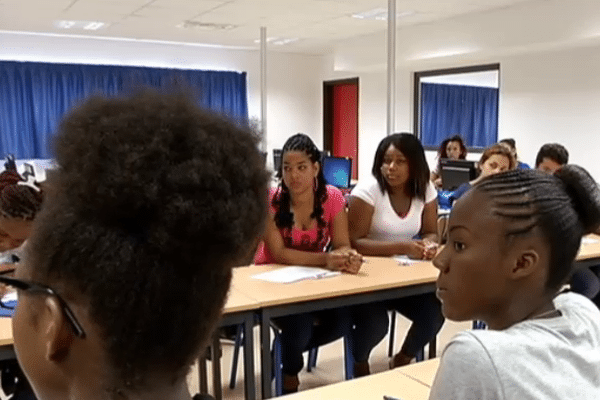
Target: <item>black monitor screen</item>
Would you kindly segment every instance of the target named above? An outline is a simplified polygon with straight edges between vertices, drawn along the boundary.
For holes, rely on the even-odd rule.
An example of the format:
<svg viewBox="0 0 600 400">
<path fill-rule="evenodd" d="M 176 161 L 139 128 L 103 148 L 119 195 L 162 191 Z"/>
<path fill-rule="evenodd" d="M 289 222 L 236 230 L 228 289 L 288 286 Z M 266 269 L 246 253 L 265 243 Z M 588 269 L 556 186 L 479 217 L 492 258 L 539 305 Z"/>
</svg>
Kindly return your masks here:
<svg viewBox="0 0 600 400">
<path fill-rule="evenodd" d="M 280 149 L 273 149 L 273 169 L 276 174 L 280 171 L 282 162 L 282 150 Z"/>
<path fill-rule="evenodd" d="M 351 182 L 352 166 L 352 158 L 332 157 L 323 157 L 322 166 L 324 177 L 327 184 L 340 188 L 348 188 Z"/>
<path fill-rule="evenodd" d="M 462 184 L 470 181 L 476 178 L 477 172 L 475 162 L 464 160 L 441 159 L 440 163 L 442 182 L 442 188 L 445 190 L 455 190 Z"/>
</svg>

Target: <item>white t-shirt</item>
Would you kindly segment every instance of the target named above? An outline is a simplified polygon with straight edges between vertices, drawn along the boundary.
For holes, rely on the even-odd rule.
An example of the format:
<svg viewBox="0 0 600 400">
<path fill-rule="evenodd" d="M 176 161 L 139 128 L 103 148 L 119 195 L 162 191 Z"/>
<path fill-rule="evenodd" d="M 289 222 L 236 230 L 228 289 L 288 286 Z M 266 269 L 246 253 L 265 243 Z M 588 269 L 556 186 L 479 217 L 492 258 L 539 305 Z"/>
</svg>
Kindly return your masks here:
<svg viewBox="0 0 600 400">
<path fill-rule="evenodd" d="M 555 307 L 562 312 L 561 316 L 527 320 L 500 331 L 486 330 L 465 331 L 456 335 L 444 350 L 429 399 L 478 400 L 600 400 L 600 311 L 590 300 L 578 294 L 566 293 L 558 296 L 554 301 Z"/>
<path fill-rule="evenodd" d="M 413 198 L 407 215 L 403 218 L 396 213 L 393 208 L 387 191 L 383 195 L 375 178 L 364 181 L 360 181 L 352 191 L 350 196 L 356 196 L 374 208 L 371 224 L 367 238 L 381 241 L 392 242 L 409 241 L 421 231 L 422 220 L 422 216 L 425 204 L 437 199 L 437 192 L 430 180 L 427 186 L 424 203 L 422 199 L 417 198 Z"/>
</svg>

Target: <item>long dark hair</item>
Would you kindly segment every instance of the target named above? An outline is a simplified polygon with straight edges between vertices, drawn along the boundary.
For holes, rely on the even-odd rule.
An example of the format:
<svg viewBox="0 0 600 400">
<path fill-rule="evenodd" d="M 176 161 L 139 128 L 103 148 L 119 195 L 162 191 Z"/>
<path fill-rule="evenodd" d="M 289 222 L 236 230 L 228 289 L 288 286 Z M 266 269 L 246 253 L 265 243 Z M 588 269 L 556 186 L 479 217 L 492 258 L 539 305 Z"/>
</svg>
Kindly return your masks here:
<svg viewBox="0 0 600 400">
<path fill-rule="evenodd" d="M 460 135 L 454 135 L 454 136 L 447 138 L 441 142 L 440 146 L 438 150 L 438 158 L 449 158 L 447 152 L 447 145 L 451 142 L 457 142 L 460 148 L 460 152 L 459 159 L 466 159 L 467 151 L 466 147 L 462 138 Z"/>
<path fill-rule="evenodd" d="M 286 153 L 292 151 L 298 151 L 306 154 L 312 163 L 319 162 L 319 171 L 317 175 L 317 186 L 314 195 L 314 207 L 310 217 L 316 219 L 318 228 L 317 244 L 322 240 L 322 229 L 327 225 L 323 218 L 323 205 L 327 199 L 327 192 L 326 185 L 321 166 L 321 153 L 309 136 L 301 133 L 297 133 L 289 138 L 285 143 L 282 149 L 282 161 L 276 176 L 280 179 L 280 186 L 278 191 L 272 200 L 272 204 L 276 211 L 274 218 L 277 228 L 289 231 L 293 227 L 294 221 L 294 217 L 290 210 L 290 193 L 282 178 L 283 159 Z M 289 247 L 291 236 L 287 234 L 283 236 L 285 244 Z"/>
<path fill-rule="evenodd" d="M 427 186 L 429 182 L 430 171 L 425 156 L 424 150 L 419 140 L 413 134 L 405 133 L 397 133 L 386 137 L 380 143 L 376 151 L 372 171 L 373 176 L 377 179 L 380 189 L 384 193 L 389 189 L 381 170 L 384 160 L 385 153 L 391 144 L 404 155 L 408 161 L 409 165 L 409 179 L 406 185 L 406 193 L 410 198 L 417 197 L 424 200 Z"/>
</svg>

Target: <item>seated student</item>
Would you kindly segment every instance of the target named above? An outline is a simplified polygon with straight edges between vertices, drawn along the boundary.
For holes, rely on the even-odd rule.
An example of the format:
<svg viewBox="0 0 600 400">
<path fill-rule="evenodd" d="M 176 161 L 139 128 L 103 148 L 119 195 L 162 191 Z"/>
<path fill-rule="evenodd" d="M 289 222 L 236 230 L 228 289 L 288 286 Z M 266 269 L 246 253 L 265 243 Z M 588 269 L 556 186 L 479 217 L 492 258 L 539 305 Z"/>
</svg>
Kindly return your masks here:
<svg viewBox="0 0 600 400">
<path fill-rule="evenodd" d="M 451 201 L 455 201 L 458 199 L 479 181 L 491 175 L 513 169 L 516 167 L 516 159 L 507 146 L 496 144 L 485 149 L 478 163 L 478 166 L 480 173 L 478 177 L 472 181 L 463 184 L 457 188 L 451 196 Z"/>
<path fill-rule="evenodd" d="M 362 254 L 377 256 L 407 255 L 415 259 L 432 259 L 437 250 L 437 211 L 436 192 L 429 178 L 429 170 L 421 143 L 413 134 L 402 133 L 390 135 L 381 141 L 376 152 L 372 172 L 374 179 L 360 181 L 351 193 L 349 204 L 349 226 L 352 245 Z M 390 306 L 413 321 L 400 352 L 396 354 L 390 363 L 393 368 L 408 364 L 423 347 L 435 337 L 443 324 L 439 303 L 431 293 L 401 299 L 393 301 Z"/>
<path fill-rule="evenodd" d="M 282 167 L 278 174 L 281 179 L 280 187 L 271 190 L 269 198 L 270 212 L 266 230 L 264 244 L 260 246 L 255 259 L 255 264 L 274 263 L 319 266 L 354 274 L 358 273 L 362 262 L 362 256 L 350 247 L 345 200 L 340 190 L 325 183 L 321 167 L 321 154 L 311 139 L 306 135 L 300 133 L 288 138 L 282 149 Z M 355 338 L 354 343 L 355 375 L 361 376 L 369 373 L 368 358 L 372 349 L 387 333 L 388 318 L 384 310 L 369 311 L 368 306 L 351 309 L 335 309 L 276 318 L 276 323 L 281 329 L 281 335 L 284 393 L 297 392 L 299 384 L 298 375 L 303 366 L 303 352 L 313 347 L 328 343 L 350 333 L 352 325 L 351 314 L 362 314 L 363 318 L 355 322 Z M 333 251 L 327 251 L 330 246 Z"/>
<path fill-rule="evenodd" d="M 430 178 L 438 189 L 442 188 L 441 168 L 439 162 L 439 160 L 443 158 L 457 160 L 464 160 L 467 154 L 467 150 L 460 135 L 455 135 L 444 140 L 441 144 L 438 150 L 438 163 L 435 171 L 432 171 Z"/>
<path fill-rule="evenodd" d="M 444 349 L 439 368 L 431 390 L 430 399 L 527 400 L 556 400 L 561 399 L 595 400 L 600 398 L 600 312 L 587 298 L 574 293 L 561 293 L 560 289 L 568 278 L 583 235 L 596 229 L 600 224 L 600 191 L 591 176 L 579 166 L 567 165 L 557 171 L 554 176 L 531 170 L 515 170 L 491 176 L 481 181 L 457 202 L 450 215 L 448 243 L 433 261 L 440 272 L 437 282 L 437 292 L 445 317 L 454 321 L 483 320 L 490 329 L 459 332 Z"/>
<path fill-rule="evenodd" d="M 247 130 L 195 106 L 193 101 L 180 96 L 144 92 L 127 98 L 92 98 L 72 112 L 61 124 L 55 143 L 56 157 L 59 167 L 49 179 L 44 204 L 25 249 L 25 262 L 17 268 L 15 281 L 4 277 L 0 281 L 17 288 L 19 298 L 13 321 L 15 349 L 19 361 L 40 400 L 68 399 L 89 400 L 103 399 L 190 400 L 186 377 L 206 345 L 220 317 L 231 279 L 231 269 L 247 251 L 264 224 L 268 175 L 261 158 L 255 136 Z"/>
<path fill-rule="evenodd" d="M 508 139 L 503 139 L 498 142 L 500 144 L 506 145 L 510 150 L 512 152 L 513 156 L 515 159 L 517 164 L 516 167 L 518 169 L 531 169 L 531 168 L 527 163 L 521 162 L 518 158 L 515 139 L 510 138 L 506 138 Z"/>
<path fill-rule="evenodd" d="M 553 173 L 562 166 L 568 163 L 569 154 L 565 147 L 557 143 L 549 143 L 543 145 L 540 149 L 536 157 L 535 168 L 544 172 Z"/>
<path fill-rule="evenodd" d="M 595 300 L 596 296 L 600 293 L 600 289 L 599 266 L 580 268 L 573 272 L 570 282 L 571 290 L 591 299 L 598 304 Z M 569 155 L 565 147 L 556 143 L 549 143 L 542 146 L 539 151 L 536 158 L 536 169 L 552 174 L 561 167 L 567 164 Z"/>
<path fill-rule="evenodd" d="M 33 221 L 42 204 L 43 197 L 40 189 L 34 185 L 29 186 L 17 171 L 14 161 L 10 160 L 6 164 L 7 169 L 0 173 L 0 249 L 3 253 L 0 267 L 0 271 L 14 270 L 21 255 L 21 247 L 30 235 Z M 3 360 L 0 364 L 2 388 L 6 395 L 12 395 L 11 399 L 15 400 L 36 399 L 16 360 Z M 8 288 L 2 284 L 0 288 L 0 295 L 4 295 Z"/>
</svg>

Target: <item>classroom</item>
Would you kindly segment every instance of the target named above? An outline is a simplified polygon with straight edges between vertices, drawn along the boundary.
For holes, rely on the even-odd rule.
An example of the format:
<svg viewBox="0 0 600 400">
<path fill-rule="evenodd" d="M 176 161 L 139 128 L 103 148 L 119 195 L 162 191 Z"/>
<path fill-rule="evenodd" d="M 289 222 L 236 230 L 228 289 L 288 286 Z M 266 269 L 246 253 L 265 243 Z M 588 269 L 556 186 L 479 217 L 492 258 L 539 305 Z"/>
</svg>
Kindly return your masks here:
<svg viewBox="0 0 600 400">
<path fill-rule="evenodd" d="M 272 150 L 281 149 L 289 137 L 299 132 L 306 134 L 320 150 L 324 148 L 324 82 L 358 78 L 358 109 L 357 176 L 351 177 L 356 181 L 370 179 L 375 152 L 386 135 L 387 82 L 386 19 L 372 17 L 387 12 L 386 0 L 305 0 L 294 2 L 271 0 L 117 0 L 0 0 L 1 42 L 0 61 L 131 66 L 194 70 L 247 72 L 247 107 L 250 120 L 261 121 L 260 26 L 267 27 L 266 106 L 266 136 L 263 143 L 268 168 L 273 168 Z M 600 69 L 600 4 L 595 0 L 489 0 L 482 1 L 397 0 L 396 59 L 394 132 L 413 132 L 415 124 L 414 87 L 417 72 L 498 64 L 498 139 L 514 138 L 520 159 L 533 167 L 538 150 L 544 143 L 560 143 L 568 149 L 570 162 L 584 167 L 595 181 L 600 183 L 600 168 L 594 150 L 600 147 L 600 112 L 594 104 L 600 103 L 600 78 L 594 72 Z M 243 354 L 247 363 L 252 357 L 254 370 L 245 370 L 240 362 L 236 389 L 228 389 L 232 344 L 223 345 L 223 356 L 213 352 L 211 357 L 224 359 L 220 379 L 209 383 L 211 392 L 221 383 L 216 398 L 248 398 L 248 390 L 256 390 L 250 398 L 270 397 L 273 393 L 258 390 L 264 382 L 264 343 L 270 339 L 268 326 L 252 327 L 253 317 L 234 303 L 248 298 L 239 281 L 249 277 L 235 274 L 229 319 L 254 331 L 254 355 Z M 343 378 L 343 356 L 331 362 L 332 354 L 343 353 L 345 343 L 338 341 L 334 350 L 323 351 L 315 375 L 289 399 L 346 398 L 345 393 L 373 394 Z M 410 389 L 415 381 L 425 380 L 426 391 L 420 384 L 414 388 L 415 398 L 427 398 L 433 377 L 430 369 L 421 380 L 417 362 L 411 370 L 381 372 L 378 364 L 372 385 L 378 386 L 396 380 Z M 471 327 L 471 321 L 462 321 L 438 337 L 437 352 L 438 357 L 454 333 Z M 275 291 L 264 315 L 278 317 L 284 306 L 276 297 L 284 298 L 287 293 Z M 96 30 L 69 28 L 58 22 L 99 21 L 107 25 Z M 428 261 L 416 284 L 433 285 L 437 272 Z M 577 259 L 583 266 L 600 259 L 600 251 L 589 241 L 585 259 Z M 424 154 L 431 170 L 436 167 L 436 149 L 427 147 Z M 256 372 L 256 387 L 244 386 L 244 374 Z M 195 368 L 189 379 L 194 390 L 202 387 Z M 349 281 L 339 292 L 357 294 L 353 283 Z M 387 352 L 387 337 L 378 346 L 382 359 Z M 482 148 L 469 153 L 468 160 L 478 160 Z M 381 394 L 404 399 L 402 390 Z M 212 24 L 212 28 L 194 26 L 194 22 Z M 407 322 L 401 322 L 397 332 L 404 332 Z M 400 347 L 402 333 L 397 333 L 396 348 Z M 311 396 L 309 387 L 324 390 Z M 266 272 L 270 269 L 259 267 L 253 272 Z M 332 364 L 335 372 L 322 371 Z M 377 300 L 389 300 L 389 292 Z M 381 291 L 381 282 L 372 283 Z M 301 382 L 309 375 L 302 371 Z M 360 300 L 347 300 L 350 306 Z M 214 364 L 208 371 L 214 375 Z"/>
</svg>

